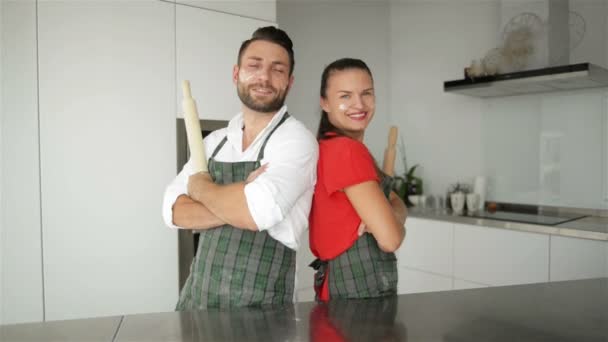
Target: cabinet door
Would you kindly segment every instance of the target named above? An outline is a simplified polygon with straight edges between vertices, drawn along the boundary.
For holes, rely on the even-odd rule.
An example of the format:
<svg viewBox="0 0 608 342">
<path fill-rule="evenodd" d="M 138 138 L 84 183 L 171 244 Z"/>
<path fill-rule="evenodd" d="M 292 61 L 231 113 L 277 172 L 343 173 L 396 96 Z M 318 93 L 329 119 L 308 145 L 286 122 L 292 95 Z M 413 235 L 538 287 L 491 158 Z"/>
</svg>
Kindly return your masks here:
<svg viewBox="0 0 608 342">
<path fill-rule="evenodd" d="M 309 264 L 317 258 L 312 254 L 309 245 L 309 241 L 308 230 L 300 237 L 300 246 L 296 254 L 296 264 L 297 275 L 296 290 L 302 289 L 313 288 L 314 282 L 314 274 L 315 272 L 313 268 L 309 267 Z"/>
<path fill-rule="evenodd" d="M 296 290 L 296 298 L 297 302 L 311 302 L 315 300 L 315 294 L 314 287 L 302 287 L 298 286 Z"/>
<path fill-rule="evenodd" d="M 487 287 L 487 285 L 480 284 L 472 282 L 459 279 L 454 279 L 454 290 L 468 289 L 472 289 L 479 288 Z"/>
<path fill-rule="evenodd" d="M 254 18 L 271 22 L 276 22 L 276 0 L 252 1 L 217 0 L 174 0 L 179 4 L 184 4 L 192 6 L 228 13 Z"/>
<path fill-rule="evenodd" d="M 163 190 L 175 173 L 174 4 L 150 0 L 146 1 L 39 1 L 40 114 L 42 187 L 42 206 L 46 319 L 52 320 L 173 310 L 178 294 L 176 232 L 165 227 L 160 216 Z"/>
<path fill-rule="evenodd" d="M 607 277 L 606 268 L 606 259 L 605 254 L 608 243 L 603 241 L 587 240 L 583 239 L 551 236 L 551 260 L 550 281 L 556 281 L 582 279 L 590 278 Z"/>
<path fill-rule="evenodd" d="M 421 271 L 404 267 L 399 267 L 398 294 L 417 293 L 426 292 L 445 291 L 453 289 L 452 278 L 444 276 Z"/>
<path fill-rule="evenodd" d="M 542 282 L 548 282 L 549 258 L 549 236 L 545 235 L 469 225 L 455 224 L 454 277 L 473 282 L 495 286 Z"/>
<path fill-rule="evenodd" d="M 39 158 L 37 70 L 36 51 L 36 5 L 34 0 L 24 1 L 0 1 L 1 62 L 0 141 L 0 315 L 0 324 L 7 324 L 43 321 L 42 261 L 41 252 Z"/>
<path fill-rule="evenodd" d="M 408 218 L 406 222 L 406 236 L 404 242 L 397 252 L 398 262 L 400 266 L 426 271 L 450 277 L 453 275 L 453 245 L 454 229 L 452 223 L 439 221 L 414 218 Z"/>
<path fill-rule="evenodd" d="M 268 26 L 268 22 L 215 12 L 187 6 L 177 5 L 176 11 L 176 38 L 177 82 L 176 89 L 178 101 L 176 111 L 178 117 L 183 117 L 183 112 L 181 107 L 182 91 L 181 84 L 183 80 L 190 80 L 193 98 L 197 101 L 199 118 L 209 120 L 229 120 L 240 111 L 241 103 L 237 95 L 236 88 L 232 81 L 232 74 L 233 66 L 237 63 L 238 51 L 242 42 L 250 38 L 253 31 L 259 27 Z"/>
</svg>

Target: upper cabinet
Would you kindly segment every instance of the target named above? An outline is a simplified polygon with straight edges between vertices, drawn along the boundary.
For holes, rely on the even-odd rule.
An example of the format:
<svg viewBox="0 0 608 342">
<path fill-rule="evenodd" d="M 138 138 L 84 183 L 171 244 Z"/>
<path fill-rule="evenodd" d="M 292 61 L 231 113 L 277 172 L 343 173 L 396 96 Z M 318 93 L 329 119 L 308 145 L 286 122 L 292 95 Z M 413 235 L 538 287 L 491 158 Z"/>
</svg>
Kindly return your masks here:
<svg viewBox="0 0 608 342">
<path fill-rule="evenodd" d="M 40 1 L 38 5 L 39 53 L 41 197 L 42 215 L 45 318 L 51 320 L 165 311 L 172 310 L 178 297 L 177 258 L 177 234 L 162 223 L 161 212 L 162 194 L 167 184 L 175 174 L 175 101 L 174 4 L 158 1 Z"/>
<path fill-rule="evenodd" d="M 0 28 L 1 36 L 0 47 L 2 51 L 0 73 L 1 86 L 0 119 L 0 324 L 9 324 L 43 320 L 43 286 L 41 249 L 40 202 L 38 120 L 37 64 L 36 55 L 36 0 L 24 0 L 22 1 L 0 1 Z"/>
<path fill-rule="evenodd" d="M 183 117 L 183 112 L 181 106 L 182 93 L 181 82 L 188 79 L 191 83 L 192 95 L 197 102 L 199 118 L 210 120 L 228 120 L 240 111 L 240 102 L 236 92 L 236 87 L 232 81 L 232 73 L 233 67 L 237 62 L 238 51 L 242 42 L 250 37 L 254 30 L 260 27 L 273 25 L 266 21 L 247 18 L 236 15 L 220 13 L 189 6 L 177 5 L 176 10 L 176 46 L 177 74 L 176 95 L 178 100 L 176 109 L 178 117 Z"/>
<path fill-rule="evenodd" d="M 212 10 L 258 19 L 270 22 L 276 22 L 276 0 L 237 1 L 231 0 L 175 0 L 176 3 Z"/>
</svg>

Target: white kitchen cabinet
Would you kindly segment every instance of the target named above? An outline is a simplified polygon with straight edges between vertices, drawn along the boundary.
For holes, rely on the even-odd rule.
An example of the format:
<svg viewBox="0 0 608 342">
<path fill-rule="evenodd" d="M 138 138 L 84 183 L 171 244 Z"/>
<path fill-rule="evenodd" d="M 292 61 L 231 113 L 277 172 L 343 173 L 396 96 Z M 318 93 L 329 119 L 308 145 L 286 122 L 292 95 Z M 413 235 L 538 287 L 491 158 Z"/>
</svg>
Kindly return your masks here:
<svg viewBox="0 0 608 342">
<path fill-rule="evenodd" d="M 398 294 L 419 293 L 423 292 L 446 291 L 452 289 L 452 277 L 449 277 L 404 267 L 398 267 L 398 273 L 399 277 L 398 282 Z"/>
<path fill-rule="evenodd" d="M 454 279 L 454 290 L 471 289 L 487 287 L 489 287 L 486 285 L 472 282 L 463 280 L 461 279 Z"/>
<path fill-rule="evenodd" d="M 493 286 L 545 282 L 549 281 L 549 236 L 539 234 L 460 224 L 455 224 L 454 238 L 454 276 L 460 279 Z"/>
<path fill-rule="evenodd" d="M 176 112 L 178 117 L 183 117 L 181 105 L 182 91 L 181 84 L 182 80 L 190 80 L 193 97 L 197 102 L 199 118 L 210 120 L 229 120 L 240 111 L 241 103 L 236 92 L 236 87 L 232 81 L 232 74 L 233 66 L 237 63 L 238 51 L 242 42 L 250 38 L 254 30 L 260 27 L 272 25 L 267 22 L 202 9 L 188 6 L 176 5 L 176 38 L 177 82 L 175 89 L 178 98 Z"/>
<path fill-rule="evenodd" d="M 0 42 L 2 53 L 1 77 L 0 140 L 0 305 L 0 324 L 7 324 L 43 321 L 43 292 L 40 217 L 40 201 L 38 119 L 37 107 L 38 103 L 36 47 L 36 9 L 34 0 L 0 1 L 1 35 Z"/>
<path fill-rule="evenodd" d="M 302 288 L 298 287 L 296 291 L 297 295 L 297 302 L 310 302 L 315 300 L 315 292 L 313 287 L 312 286 L 310 287 L 306 287 Z"/>
<path fill-rule="evenodd" d="M 553 236 L 551 238 L 550 281 L 556 281 L 582 279 L 590 278 L 607 277 L 606 252 L 608 243 L 604 241 L 588 240 L 584 239 Z"/>
<path fill-rule="evenodd" d="M 396 253 L 399 266 L 402 266 L 425 271 L 451 277 L 453 274 L 453 249 L 454 227 L 453 223 L 415 218 L 408 218 L 406 222 L 406 236 L 404 241 Z"/>
<path fill-rule="evenodd" d="M 177 233 L 165 227 L 161 218 L 162 195 L 165 187 L 175 174 L 175 115 L 174 4 L 150 0 L 146 1 L 39 1 L 38 6 L 40 85 L 40 108 L 42 215 L 46 320 L 53 320 L 173 310 L 178 294 L 177 253 Z"/>
<path fill-rule="evenodd" d="M 314 274 L 315 272 L 313 268 L 309 267 L 309 264 L 317 258 L 312 254 L 309 245 L 309 233 L 307 230 L 300 238 L 300 246 L 296 254 L 296 275 L 297 279 L 296 284 L 296 290 L 308 288 L 312 288 L 314 284 Z"/>
<path fill-rule="evenodd" d="M 175 2 L 179 4 L 183 4 L 196 7 L 244 16 L 272 22 L 276 22 L 276 0 L 237 1 L 231 0 L 176 0 Z"/>
<path fill-rule="evenodd" d="M 606 249 L 605 256 L 606 254 L 605 261 L 605 273 L 608 278 L 608 243 L 607 241 L 605 248 Z"/>
</svg>

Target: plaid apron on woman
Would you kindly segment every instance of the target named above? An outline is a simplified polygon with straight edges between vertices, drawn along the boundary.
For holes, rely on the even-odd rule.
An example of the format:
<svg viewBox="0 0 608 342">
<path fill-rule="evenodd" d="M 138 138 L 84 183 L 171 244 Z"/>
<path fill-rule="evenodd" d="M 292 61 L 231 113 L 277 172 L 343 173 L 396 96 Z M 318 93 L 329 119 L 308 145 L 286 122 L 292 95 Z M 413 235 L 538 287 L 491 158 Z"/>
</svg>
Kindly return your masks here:
<svg viewBox="0 0 608 342">
<path fill-rule="evenodd" d="M 394 253 L 387 253 L 382 251 L 372 234 L 365 233 L 347 250 L 335 258 L 328 261 L 315 260 L 311 265 L 316 271 L 315 276 L 315 287 L 320 289 L 326 277 L 328 277 L 329 299 L 348 298 L 372 298 L 393 295 L 397 293 L 397 282 L 398 278 L 396 257 Z M 384 177 L 381 186 L 387 199 L 391 190 L 392 177 Z"/>
<path fill-rule="evenodd" d="M 176 307 L 177 311 L 217 307 L 221 308 L 280 304 L 292 302 L 295 277 L 295 252 L 270 236 L 267 231 L 250 231 L 236 228 L 227 224 L 219 227 L 201 231 L 196 255 L 191 265 L 190 274 L 182 290 Z M 227 140 L 226 136 L 215 149 L 208 163 L 208 168 L 213 181 L 218 184 L 227 184 L 244 181 L 250 173 L 260 167 L 266 145 L 270 137 L 279 126 L 290 116 L 287 112 L 266 138 L 261 148 L 256 161 L 230 162 L 219 162 L 214 159 Z"/>
</svg>

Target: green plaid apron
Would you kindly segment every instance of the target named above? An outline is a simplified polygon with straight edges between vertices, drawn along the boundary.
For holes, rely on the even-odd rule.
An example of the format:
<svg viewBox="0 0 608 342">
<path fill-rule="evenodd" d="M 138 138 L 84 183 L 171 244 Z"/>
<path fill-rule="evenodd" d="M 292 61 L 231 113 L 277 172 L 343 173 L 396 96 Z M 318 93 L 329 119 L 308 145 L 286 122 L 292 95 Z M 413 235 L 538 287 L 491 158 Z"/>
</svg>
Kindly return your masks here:
<svg viewBox="0 0 608 342">
<path fill-rule="evenodd" d="M 292 302 L 295 276 L 295 252 L 271 237 L 267 231 L 250 231 L 236 228 L 228 224 L 215 228 L 201 231 L 196 255 L 191 265 L 190 274 L 182 290 L 176 307 L 177 311 L 218 307 L 222 308 L 279 304 Z M 250 172 L 260 167 L 264 154 L 264 150 L 269 138 L 280 125 L 290 116 L 287 112 L 266 138 L 261 148 L 256 161 L 232 162 L 219 162 L 214 158 L 226 142 L 226 136 L 217 147 L 209 160 L 208 168 L 213 181 L 218 184 L 228 184 L 245 180 Z"/>
<path fill-rule="evenodd" d="M 398 278 L 396 257 L 394 253 L 387 253 L 382 251 L 372 234 L 365 233 L 347 250 L 335 258 L 325 262 L 317 259 L 310 265 L 316 269 L 315 280 L 316 287 L 322 285 L 324 278 L 328 276 L 328 284 L 330 299 L 349 298 L 372 298 L 393 295 L 397 294 L 397 282 Z M 381 186 L 387 199 L 392 187 L 392 178 L 383 176 Z"/>
</svg>

